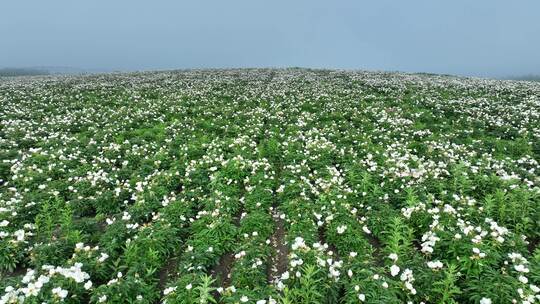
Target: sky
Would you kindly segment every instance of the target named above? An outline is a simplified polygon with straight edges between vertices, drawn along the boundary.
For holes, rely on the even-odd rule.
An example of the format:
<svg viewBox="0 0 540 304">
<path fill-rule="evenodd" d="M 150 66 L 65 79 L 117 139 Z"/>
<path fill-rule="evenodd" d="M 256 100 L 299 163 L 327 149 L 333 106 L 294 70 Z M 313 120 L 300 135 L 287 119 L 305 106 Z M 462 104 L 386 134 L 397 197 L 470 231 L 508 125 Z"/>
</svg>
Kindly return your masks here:
<svg viewBox="0 0 540 304">
<path fill-rule="evenodd" d="M 423 72 L 492 77 L 531 74 L 540 74 L 540 0 L 451 0 L 368 1 L 354 0 L 305 1 L 301 0 L 210 0 L 178 1 L 99 0 L 87 1 L 65 0 L 36 1 L 28 0 L 0 0 L 0 67 L 62 66 L 91 70 L 120 71 L 200 68 L 259 67 L 301 67 Z"/>
</svg>

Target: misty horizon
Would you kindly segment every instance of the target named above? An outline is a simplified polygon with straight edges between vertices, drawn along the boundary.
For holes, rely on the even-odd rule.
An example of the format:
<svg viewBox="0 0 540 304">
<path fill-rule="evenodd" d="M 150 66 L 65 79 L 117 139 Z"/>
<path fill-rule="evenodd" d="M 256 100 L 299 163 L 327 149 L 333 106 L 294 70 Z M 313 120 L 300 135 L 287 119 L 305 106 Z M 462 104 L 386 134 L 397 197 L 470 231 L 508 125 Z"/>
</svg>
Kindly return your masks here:
<svg viewBox="0 0 540 304">
<path fill-rule="evenodd" d="M 0 23 L 3 46 L 0 50 L 0 68 L 57 67 L 72 68 L 96 72 L 164 70 L 199 68 L 276 68 L 295 67 L 358 70 L 415 72 L 487 77 L 499 77 L 540 74 L 540 42 L 537 38 L 540 33 L 540 23 L 536 19 L 540 3 L 533 1 L 490 1 L 435 3 L 429 1 L 360 3 L 349 1 L 340 1 L 327 4 L 321 1 L 278 2 L 265 3 L 261 1 L 235 1 L 224 3 L 213 1 L 201 1 L 194 3 L 163 1 L 151 5 L 136 1 L 77 3 L 59 1 L 52 3 L 31 2 L 2 4 Z"/>
</svg>

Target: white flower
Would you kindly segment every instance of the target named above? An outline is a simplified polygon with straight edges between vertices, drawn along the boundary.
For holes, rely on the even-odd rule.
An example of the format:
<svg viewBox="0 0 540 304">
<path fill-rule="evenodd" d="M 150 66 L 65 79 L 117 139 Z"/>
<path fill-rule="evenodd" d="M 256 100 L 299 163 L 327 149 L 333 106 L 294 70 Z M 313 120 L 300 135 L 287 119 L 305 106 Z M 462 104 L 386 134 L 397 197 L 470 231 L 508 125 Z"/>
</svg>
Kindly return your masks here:
<svg viewBox="0 0 540 304">
<path fill-rule="evenodd" d="M 398 260 L 398 255 L 395 253 L 391 253 L 388 257 L 395 262 Z"/>
<path fill-rule="evenodd" d="M 37 296 L 40 290 L 40 288 L 33 283 L 29 283 L 27 288 L 22 288 L 23 293 L 27 296 Z"/>
<path fill-rule="evenodd" d="M 109 255 L 105 253 L 101 253 L 100 256 L 100 258 L 98 258 L 98 262 L 104 262 L 109 256 Z"/>
<path fill-rule="evenodd" d="M 35 271 L 31 269 L 28 269 L 26 274 L 25 275 L 22 279 L 22 283 L 28 284 L 27 283 L 34 279 Z"/>
<path fill-rule="evenodd" d="M 170 287 L 166 288 L 163 292 L 164 295 L 167 295 L 175 291 L 176 291 L 177 287 Z"/>
<path fill-rule="evenodd" d="M 412 282 L 414 279 L 412 270 L 411 270 L 407 268 L 402 273 L 400 277 L 401 280 L 404 281 Z"/>
<path fill-rule="evenodd" d="M 57 288 L 53 288 L 52 291 L 53 295 L 57 296 L 58 297 L 63 300 L 63 299 L 67 297 L 68 293 L 68 291 L 63 289 L 59 287 L 55 287 Z"/>
<path fill-rule="evenodd" d="M 522 264 L 517 264 L 519 265 L 514 265 L 514 269 L 519 272 L 526 273 L 530 272 L 529 271 L 529 269 L 525 266 Z"/>
<path fill-rule="evenodd" d="M 398 266 L 394 264 L 395 265 L 392 265 L 390 269 L 391 271 L 391 275 L 394 276 L 398 275 L 400 271 L 400 270 L 399 266 Z"/>
<path fill-rule="evenodd" d="M 491 299 L 483 297 L 480 301 L 480 304 L 490 304 L 492 303 Z"/>
<path fill-rule="evenodd" d="M 44 275 L 40 275 L 40 276 L 37 281 L 36 284 L 38 284 L 38 283 L 42 286 L 44 284 L 48 283 L 50 281 L 50 277 Z"/>
<path fill-rule="evenodd" d="M 428 267 L 432 269 L 439 269 L 443 268 L 443 263 L 438 260 L 434 261 L 431 261 L 427 262 Z"/>
<path fill-rule="evenodd" d="M 258 304 L 265 304 L 268 302 L 265 300 L 259 300 L 255 303 Z"/>
<path fill-rule="evenodd" d="M 306 246 L 303 238 L 301 237 L 296 237 L 293 244 L 291 246 L 292 250 L 296 250 L 300 248 L 306 248 Z"/>
<path fill-rule="evenodd" d="M 123 213 L 122 220 L 126 220 L 127 221 L 131 219 L 131 215 L 127 212 L 125 210 Z"/>
<path fill-rule="evenodd" d="M 88 281 L 84 284 L 84 288 L 87 290 L 88 290 L 92 287 L 92 283 L 90 280 Z"/>
<path fill-rule="evenodd" d="M 235 256 L 233 256 L 237 259 L 239 259 L 247 254 L 246 253 L 245 251 L 241 251 L 240 253 L 235 254 Z"/>
<path fill-rule="evenodd" d="M 347 228 L 347 226 L 346 225 L 342 225 L 342 226 L 337 227 L 337 233 L 339 234 L 343 234 Z"/>
<path fill-rule="evenodd" d="M 98 302 L 101 303 L 105 302 L 107 300 L 107 296 L 105 295 L 102 296 L 98 298 Z"/>
<path fill-rule="evenodd" d="M 78 250 L 82 250 L 84 247 L 84 243 L 80 242 L 78 244 L 77 242 L 75 248 L 76 252 Z"/>
<path fill-rule="evenodd" d="M 367 226 L 363 226 L 363 228 L 362 228 L 365 233 L 367 234 L 371 234 L 371 232 Z"/>
<path fill-rule="evenodd" d="M 187 284 L 185 288 L 188 290 L 191 290 L 192 289 L 192 285 L 190 282 L 188 285 Z"/>
<path fill-rule="evenodd" d="M 244 297 L 243 295 L 240 299 L 241 302 L 245 302 L 244 303 L 249 301 L 248 297 L 244 295 Z"/>
<path fill-rule="evenodd" d="M 25 231 L 22 229 L 15 231 L 13 234 L 19 242 L 24 240 L 25 235 Z"/>
<path fill-rule="evenodd" d="M 358 294 L 358 299 L 363 302 L 364 300 L 365 302 L 365 294 Z"/>
</svg>

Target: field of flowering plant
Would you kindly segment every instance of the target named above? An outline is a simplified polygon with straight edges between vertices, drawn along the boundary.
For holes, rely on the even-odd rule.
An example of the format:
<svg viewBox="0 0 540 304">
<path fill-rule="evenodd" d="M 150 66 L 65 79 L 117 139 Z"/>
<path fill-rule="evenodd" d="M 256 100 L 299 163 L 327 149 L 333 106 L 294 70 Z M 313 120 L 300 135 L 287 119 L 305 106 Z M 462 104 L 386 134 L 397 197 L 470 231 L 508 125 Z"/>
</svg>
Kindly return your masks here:
<svg viewBox="0 0 540 304">
<path fill-rule="evenodd" d="M 540 84 L 411 74 L 290 69 L 207 70 L 79 76 L 5 78 L 0 85 L 0 303 L 284 303 L 540 303 Z"/>
</svg>

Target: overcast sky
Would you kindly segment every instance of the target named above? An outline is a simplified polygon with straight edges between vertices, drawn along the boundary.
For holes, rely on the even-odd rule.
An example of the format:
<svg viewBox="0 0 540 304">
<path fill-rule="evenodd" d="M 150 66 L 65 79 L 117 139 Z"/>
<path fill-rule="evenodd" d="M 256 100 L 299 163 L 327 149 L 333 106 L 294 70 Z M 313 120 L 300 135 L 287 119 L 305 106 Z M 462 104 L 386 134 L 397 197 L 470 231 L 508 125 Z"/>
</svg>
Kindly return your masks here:
<svg viewBox="0 0 540 304">
<path fill-rule="evenodd" d="M 242 0 L 147 1 L 125 0 L 98 0 L 86 1 L 64 0 L 36 1 L 25 0 L 9 1 L 0 0 L 0 67 L 63 66 L 104 70 L 134 70 L 223 67 L 282 67 L 293 66 L 444 73 L 483 76 L 504 76 L 526 74 L 540 74 L 540 0 L 472 0 L 348 1 Z"/>
</svg>

